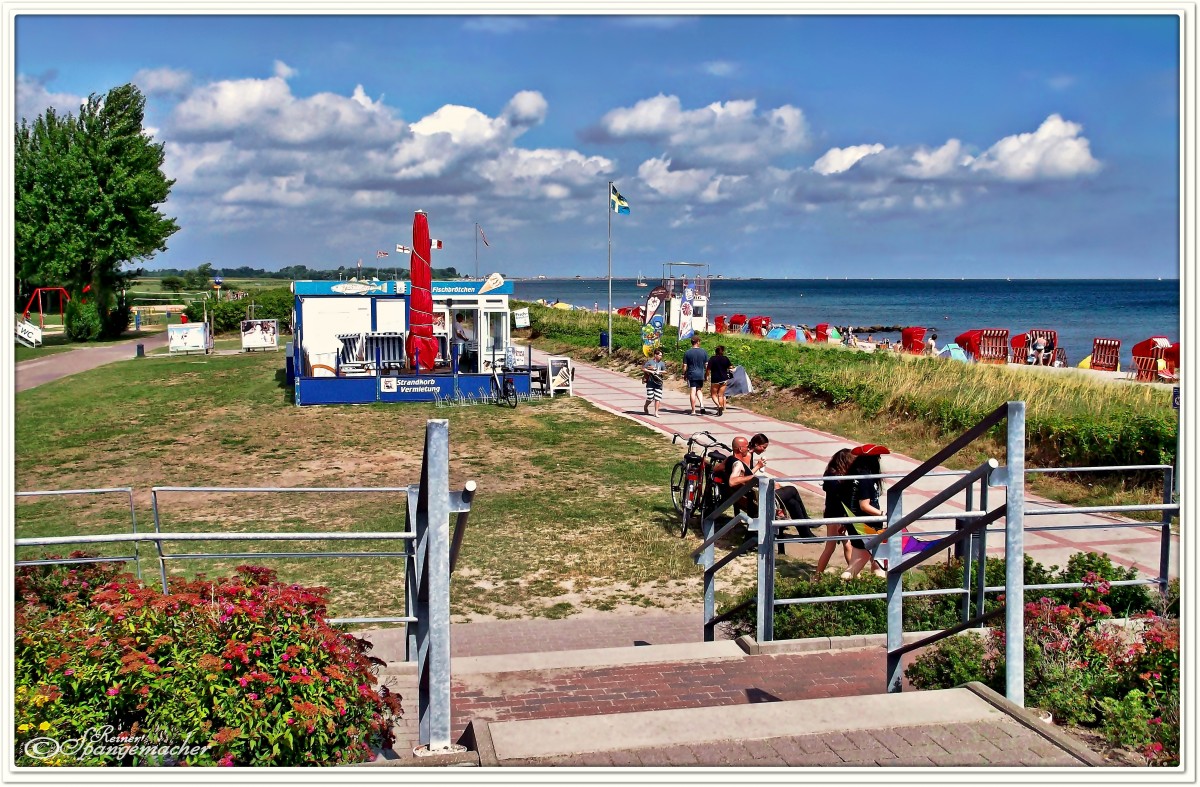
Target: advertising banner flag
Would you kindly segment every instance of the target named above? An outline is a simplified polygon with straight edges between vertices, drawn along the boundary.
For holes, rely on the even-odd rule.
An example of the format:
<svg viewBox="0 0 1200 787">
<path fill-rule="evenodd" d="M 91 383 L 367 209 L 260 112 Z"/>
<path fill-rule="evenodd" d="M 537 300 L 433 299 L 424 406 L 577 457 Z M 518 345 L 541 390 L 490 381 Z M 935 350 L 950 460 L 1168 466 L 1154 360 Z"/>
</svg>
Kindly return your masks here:
<svg viewBox="0 0 1200 787">
<path fill-rule="evenodd" d="M 684 296 L 680 305 L 678 340 L 682 341 L 691 337 L 694 333 L 692 318 L 694 298 L 694 289 L 691 287 L 686 287 L 684 291 Z"/>
<path fill-rule="evenodd" d="M 667 297 L 668 293 L 665 287 L 660 285 L 651 290 L 648 294 L 643 316 L 644 322 L 648 324 L 656 313 L 661 305 Z"/>
</svg>

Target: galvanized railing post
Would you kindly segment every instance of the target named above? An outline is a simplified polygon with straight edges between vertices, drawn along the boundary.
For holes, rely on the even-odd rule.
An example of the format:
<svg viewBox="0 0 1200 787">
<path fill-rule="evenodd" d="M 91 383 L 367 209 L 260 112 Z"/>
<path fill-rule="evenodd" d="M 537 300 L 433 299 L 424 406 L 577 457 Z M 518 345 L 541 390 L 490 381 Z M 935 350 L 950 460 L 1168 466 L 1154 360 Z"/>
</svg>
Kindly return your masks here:
<svg viewBox="0 0 1200 787">
<path fill-rule="evenodd" d="M 976 534 L 967 537 L 966 544 L 956 545 L 956 553 L 961 553 L 963 576 L 963 592 L 960 607 L 960 622 L 967 622 L 970 618 L 972 575 L 973 562 L 975 557 L 974 548 L 976 541 Z M 970 526 L 972 519 L 961 517 L 955 519 L 955 530 L 959 531 Z"/>
<path fill-rule="evenodd" d="M 424 569 L 424 558 L 427 545 L 426 530 L 423 520 L 419 520 L 416 514 L 418 508 L 419 484 L 408 487 L 406 513 L 406 529 L 414 534 L 414 539 L 410 542 L 405 571 L 405 615 L 416 619 L 416 623 L 406 626 L 406 644 L 405 661 L 410 662 L 419 662 L 420 642 L 424 642 L 427 635 L 422 633 L 422 627 L 428 628 L 427 618 L 420 614 L 418 600 L 421 594 L 421 580 Z"/>
<path fill-rule="evenodd" d="M 1160 593 L 1165 597 L 1168 591 L 1169 584 L 1171 525 L 1173 513 L 1170 509 L 1164 509 L 1162 518 L 1160 552 L 1160 565 L 1158 581 Z M 1168 466 L 1164 470 L 1164 484 L 1163 501 L 1166 506 L 1174 502 L 1173 492 L 1174 486 L 1172 467 Z"/>
<path fill-rule="evenodd" d="M 903 646 L 903 618 L 902 571 L 897 570 L 901 558 L 902 534 L 897 532 L 887 541 L 888 569 L 886 583 L 887 617 L 886 693 L 896 693 L 902 691 L 902 655 L 896 652 Z M 893 487 L 887 490 L 887 527 L 893 526 L 903 518 L 902 488 Z"/>
<path fill-rule="evenodd" d="M 706 545 L 702 551 L 701 562 L 703 569 L 703 598 L 704 642 L 710 642 L 715 641 L 715 631 L 716 625 L 713 621 L 716 616 L 715 593 L 716 572 L 712 571 L 715 559 L 715 546 L 712 542 L 716 527 L 715 517 L 710 514 L 702 517 L 701 525 L 702 537 Z"/>
<path fill-rule="evenodd" d="M 986 527 L 978 531 L 973 541 L 976 550 L 974 556 L 977 565 L 976 574 L 976 600 L 975 617 L 983 614 L 985 605 L 986 569 L 987 531 Z M 988 477 L 980 480 L 980 510 L 988 511 Z M 980 627 L 984 626 L 981 621 Z"/>
<path fill-rule="evenodd" d="M 1005 530 L 1005 549 L 1006 571 L 1005 585 L 1006 669 L 1006 697 L 1019 706 L 1024 706 L 1024 549 L 1023 530 L 1025 483 L 1025 401 L 1009 401 L 1007 405 L 1007 476 Z"/>
<path fill-rule="evenodd" d="M 131 517 L 132 533 L 136 535 L 137 531 L 136 511 L 135 508 L 133 491 L 131 487 L 128 491 L 129 497 L 129 504 Z M 140 562 L 139 543 L 135 540 L 133 543 L 135 568 L 137 578 L 142 580 L 142 574 Z"/>
<path fill-rule="evenodd" d="M 773 525 L 775 512 L 774 501 L 774 480 L 766 477 L 759 477 L 758 482 L 758 515 L 754 520 L 758 541 L 758 556 L 757 560 L 758 574 L 757 609 L 757 642 L 773 642 L 773 616 L 775 592 L 775 530 Z"/>
<path fill-rule="evenodd" d="M 168 589 L 166 569 L 166 562 L 163 551 L 161 540 L 156 540 L 155 545 L 157 550 L 160 570 L 161 582 L 164 594 L 168 594 Z M 152 488 L 151 495 L 152 507 L 155 531 L 155 535 L 161 535 L 161 527 L 156 488 Z"/>
<path fill-rule="evenodd" d="M 451 739 L 450 604 L 449 588 L 450 514 L 448 420 L 429 420 L 427 427 L 416 520 L 424 531 L 424 566 L 419 588 L 418 606 L 422 608 L 418 618 L 429 621 L 418 629 L 424 640 L 418 644 L 419 706 L 419 733 L 421 743 L 431 752 L 449 750 L 453 744 Z"/>
</svg>

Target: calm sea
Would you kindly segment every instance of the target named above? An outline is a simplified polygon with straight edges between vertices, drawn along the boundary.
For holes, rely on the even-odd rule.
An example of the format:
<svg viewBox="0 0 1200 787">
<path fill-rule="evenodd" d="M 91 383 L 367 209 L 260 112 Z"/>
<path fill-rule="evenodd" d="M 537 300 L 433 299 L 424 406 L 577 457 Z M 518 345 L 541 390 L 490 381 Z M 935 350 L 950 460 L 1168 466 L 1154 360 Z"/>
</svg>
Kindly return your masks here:
<svg viewBox="0 0 1200 787">
<path fill-rule="evenodd" d="M 1167 336 L 1172 342 L 1180 339 L 1180 292 L 1178 280 L 711 280 L 710 320 L 718 314 L 768 315 L 774 323 L 868 326 L 923 326 L 937 331 L 939 347 L 963 332 L 977 328 L 1007 328 L 1012 336 L 1036 328 L 1056 330 L 1072 366 L 1091 352 L 1094 337 L 1119 338 L 1124 365 L 1130 363 L 1133 344 L 1155 335 Z M 547 279 L 514 282 L 515 297 L 523 300 L 556 299 L 591 309 L 597 304 L 602 311 L 608 303 L 608 280 Z M 612 280 L 613 308 L 643 304 L 650 288 L 638 288 L 634 280 Z M 876 337 L 898 340 L 899 333 L 885 333 Z"/>
</svg>

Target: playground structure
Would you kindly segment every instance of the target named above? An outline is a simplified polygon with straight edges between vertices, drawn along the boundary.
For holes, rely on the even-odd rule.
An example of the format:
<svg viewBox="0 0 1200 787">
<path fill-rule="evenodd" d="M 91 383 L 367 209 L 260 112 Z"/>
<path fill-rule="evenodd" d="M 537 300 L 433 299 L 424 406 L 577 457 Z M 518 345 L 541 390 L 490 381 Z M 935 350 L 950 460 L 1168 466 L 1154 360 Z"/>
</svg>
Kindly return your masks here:
<svg viewBox="0 0 1200 787">
<path fill-rule="evenodd" d="M 31 295 L 22 314 L 22 320 L 27 322 L 35 301 L 38 308 L 38 326 L 40 330 L 46 331 L 45 318 L 46 295 L 54 295 L 57 299 L 59 319 L 57 325 L 60 330 L 65 326 L 65 304 L 70 301 L 70 296 L 64 287 L 37 287 Z"/>
</svg>

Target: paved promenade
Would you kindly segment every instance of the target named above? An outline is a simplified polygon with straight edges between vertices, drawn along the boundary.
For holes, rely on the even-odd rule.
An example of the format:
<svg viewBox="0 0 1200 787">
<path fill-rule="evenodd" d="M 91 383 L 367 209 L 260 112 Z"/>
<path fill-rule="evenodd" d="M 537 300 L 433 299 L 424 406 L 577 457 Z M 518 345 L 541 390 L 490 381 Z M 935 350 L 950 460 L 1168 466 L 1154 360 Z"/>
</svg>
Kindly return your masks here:
<svg viewBox="0 0 1200 787">
<path fill-rule="evenodd" d="M 46 383 L 116 361 L 134 358 L 137 344 L 144 344 L 146 353 L 167 345 L 167 331 L 146 334 L 136 338 L 110 344 L 94 345 L 23 361 L 15 365 L 16 391 L 20 392 Z"/>
<path fill-rule="evenodd" d="M 820 478 L 830 457 L 839 449 L 857 445 L 842 437 L 794 423 L 781 421 L 737 407 L 735 397 L 721 418 L 709 407 L 707 415 L 690 415 L 688 397 L 678 380 L 668 382 L 658 418 L 643 414 L 644 388 L 639 379 L 576 361 L 574 393 L 603 410 L 625 417 L 669 437 L 673 433 L 686 435 L 705 429 L 727 445 L 737 435 L 767 434 L 772 442 L 766 454 L 769 473 L 778 478 Z M 1078 514 L 1063 515 L 1030 513 L 1065 508 L 1062 504 L 1032 495 L 1026 495 L 1025 552 L 1043 564 L 1063 566 L 1071 555 L 1082 550 L 1107 553 L 1115 564 L 1134 568 L 1148 578 L 1159 575 L 1161 527 L 1136 524 L 1117 516 Z M 910 511 L 938 493 L 954 479 L 948 476 L 927 476 L 905 492 L 904 510 Z M 925 460 L 894 453 L 883 458 L 884 473 L 906 473 Z M 911 532 L 952 531 L 953 520 L 938 520 L 911 527 Z M 1003 556 L 1004 539 L 1001 533 L 991 533 L 988 539 L 988 555 Z M 796 485 L 813 498 L 823 498 L 819 480 L 797 481 Z M 1178 576 L 1179 554 L 1178 535 L 1172 535 L 1170 577 Z M 939 507 L 938 512 L 960 512 L 966 509 L 962 494 Z M 1004 504 L 1005 488 L 992 488 L 989 492 L 989 509 Z M 1088 523 L 1114 525 L 1103 529 L 1036 530 Z M 546 354 L 534 349 L 534 361 L 544 363 Z M 886 433 L 875 439 L 886 445 Z M 809 505 L 812 517 L 820 514 Z"/>
</svg>

